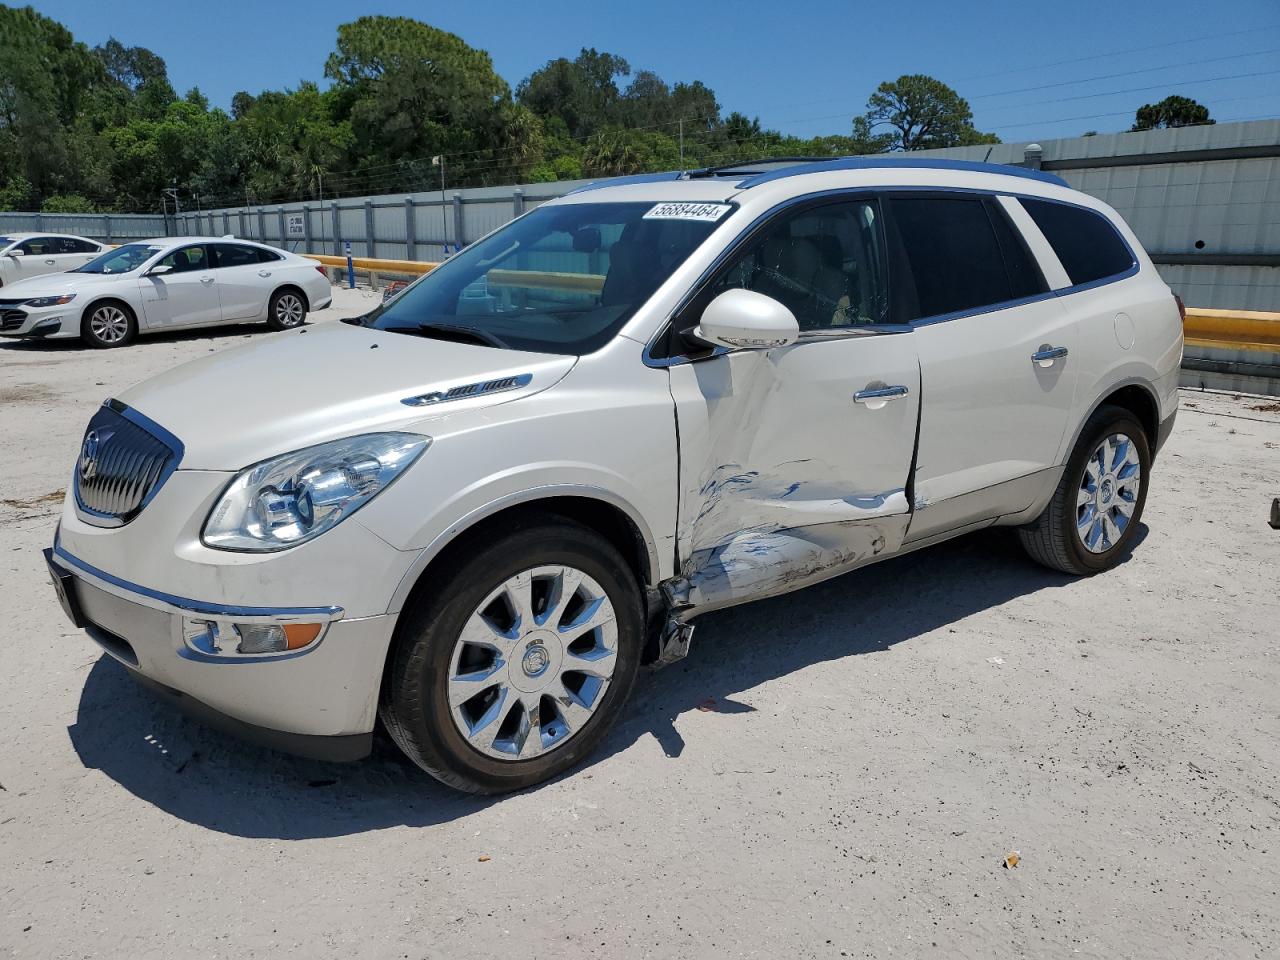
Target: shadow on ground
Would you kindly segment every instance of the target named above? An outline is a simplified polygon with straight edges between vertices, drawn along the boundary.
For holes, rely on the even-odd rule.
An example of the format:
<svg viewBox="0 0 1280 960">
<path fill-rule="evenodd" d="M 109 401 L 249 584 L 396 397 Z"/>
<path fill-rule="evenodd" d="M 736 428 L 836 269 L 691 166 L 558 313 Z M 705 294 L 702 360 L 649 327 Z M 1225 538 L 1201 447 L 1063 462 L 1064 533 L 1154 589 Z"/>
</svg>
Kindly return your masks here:
<svg viewBox="0 0 1280 960">
<path fill-rule="evenodd" d="M 1027 594 L 1064 585 L 1072 580 L 1029 562 L 1009 530 L 989 530 L 846 575 L 802 591 L 700 618 L 690 657 L 661 672 L 643 673 L 620 721 L 592 760 L 565 775 L 570 777 L 652 735 L 674 763 L 685 747 L 675 723 L 682 714 L 699 707 L 730 713 L 748 713 L 753 709 L 733 699 L 736 694 L 808 666 L 905 644 L 937 628 Z M 245 744 L 189 721 L 139 688 L 117 663 L 104 655 L 93 667 L 85 684 L 70 739 L 85 765 L 102 771 L 129 791 L 177 817 L 217 831 L 243 836 L 294 839 L 342 835 L 399 825 L 420 826 L 450 821 L 504 800 L 463 795 L 442 786 L 400 756 L 388 742 L 379 742 L 372 757 L 355 764 L 332 764 L 296 758 Z M 1139 529 L 1135 547 L 1147 533 Z"/>
</svg>

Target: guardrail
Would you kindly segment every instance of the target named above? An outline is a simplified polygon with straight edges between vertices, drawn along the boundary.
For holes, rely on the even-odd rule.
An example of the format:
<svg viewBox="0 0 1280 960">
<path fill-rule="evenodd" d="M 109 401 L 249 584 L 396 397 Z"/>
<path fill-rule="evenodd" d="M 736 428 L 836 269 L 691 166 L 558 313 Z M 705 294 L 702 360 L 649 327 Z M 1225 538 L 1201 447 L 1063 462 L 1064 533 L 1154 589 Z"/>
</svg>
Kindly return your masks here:
<svg viewBox="0 0 1280 960">
<path fill-rule="evenodd" d="M 1196 308 L 1188 308 L 1184 325 L 1184 335 L 1188 344 L 1218 349 L 1258 352 L 1280 352 L 1280 312 L 1237 311 Z"/>
</svg>

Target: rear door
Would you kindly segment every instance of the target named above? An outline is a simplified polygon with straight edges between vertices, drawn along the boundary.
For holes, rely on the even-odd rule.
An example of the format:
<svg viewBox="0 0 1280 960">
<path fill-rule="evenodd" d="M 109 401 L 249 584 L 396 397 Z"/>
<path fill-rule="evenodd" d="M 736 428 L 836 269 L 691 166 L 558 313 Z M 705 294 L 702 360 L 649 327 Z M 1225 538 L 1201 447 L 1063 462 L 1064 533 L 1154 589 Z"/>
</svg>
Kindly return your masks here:
<svg viewBox="0 0 1280 960">
<path fill-rule="evenodd" d="M 1070 355 L 1077 345 L 1076 325 L 1049 289 L 1032 254 L 995 197 L 972 193 L 900 194 L 889 201 L 892 224 L 900 243 L 901 286 L 916 294 L 912 309 L 925 398 L 915 476 L 916 513 L 909 535 L 913 540 L 1030 507 L 1038 489 L 1036 476 L 1055 467 L 1078 379 Z"/>
<path fill-rule="evenodd" d="M 148 327 L 176 327 L 219 323 L 221 319 L 221 310 L 217 285 L 206 244 L 191 244 L 176 249 L 159 260 L 151 269 L 157 266 L 169 266 L 170 272 L 157 274 L 149 271 L 139 280 L 139 284 Z"/>
<path fill-rule="evenodd" d="M 76 237 L 56 237 L 57 258 L 59 262 L 58 270 L 62 271 L 75 269 L 87 263 L 96 257 L 102 250 L 101 245 L 91 241 Z"/>
<path fill-rule="evenodd" d="M 695 298 L 676 322 L 679 330 L 693 325 L 712 298 L 730 287 L 744 287 L 776 298 L 795 313 L 801 332 L 798 342 L 781 348 L 678 358 L 669 369 L 680 439 L 679 555 L 682 563 L 681 602 L 704 610 L 792 590 L 850 569 L 900 545 L 909 519 L 908 483 L 920 397 L 919 373 L 912 333 L 889 325 L 885 247 L 879 206 L 874 200 L 854 198 L 810 206 L 782 214 L 759 230 Z"/>
<path fill-rule="evenodd" d="M 280 261 L 268 251 L 242 244 L 220 242 L 211 244 L 223 319 L 227 322 L 260 318 L 266 314 L 268 296 L 274 288 L 273 274 Z"/>
</svg>

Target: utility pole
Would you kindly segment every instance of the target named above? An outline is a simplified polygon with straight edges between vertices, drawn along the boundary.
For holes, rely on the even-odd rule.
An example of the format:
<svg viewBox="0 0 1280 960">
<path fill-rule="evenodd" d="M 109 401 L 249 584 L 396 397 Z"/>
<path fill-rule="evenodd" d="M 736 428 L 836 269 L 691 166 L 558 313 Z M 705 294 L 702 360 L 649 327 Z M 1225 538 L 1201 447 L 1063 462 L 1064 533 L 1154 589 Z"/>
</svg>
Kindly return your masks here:
<svg viewBox="0 0 1280 960">
<path fill-rule="evenodd" d="M 681 169 L 684 169 L 684 143 L 683 130 L 684 122 L 682 117 L 678 122 L 679 124 L 679 149 L 680 165 Z"/>
<path fill-rule="evenodd" d="M 448 221 L 447 212 L 445 159 L 444 155 L 437 155 L 432 157 L 432 164 L 440 166 L 441 184 L 441 205 L 444 257 L 448 257 Z"/>
</svg>

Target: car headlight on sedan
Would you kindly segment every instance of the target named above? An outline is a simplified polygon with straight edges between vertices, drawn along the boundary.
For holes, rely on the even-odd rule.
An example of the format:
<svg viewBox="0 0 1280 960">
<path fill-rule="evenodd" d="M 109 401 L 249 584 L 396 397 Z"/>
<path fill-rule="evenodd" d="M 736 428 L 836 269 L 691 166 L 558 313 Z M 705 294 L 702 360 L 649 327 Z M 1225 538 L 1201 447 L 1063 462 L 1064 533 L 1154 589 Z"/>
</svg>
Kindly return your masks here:
<svg viewBox="0 0 1280 960">
<path fill-rule="evenodd" d="M 392 483 L 430 445 L 431 437 L 406 433 L 376 433 L 328 442 L 276 457 L 245 469 L 233 479 L 212 509 L 202 532 L 202 540 L 208 547 L 234 551 L 267 552 L 285 549 L 311 540 L 347 518 Z"/>
<path fill-rule="evenodd" d="M 62 295 L 38 297 L 24 301 L 24 305 L 37 308 L 41 308 L 62 305 L 69 303 L 74 300 L 76 295 L 73 293 L 67 293 Z"/>
</svg>

